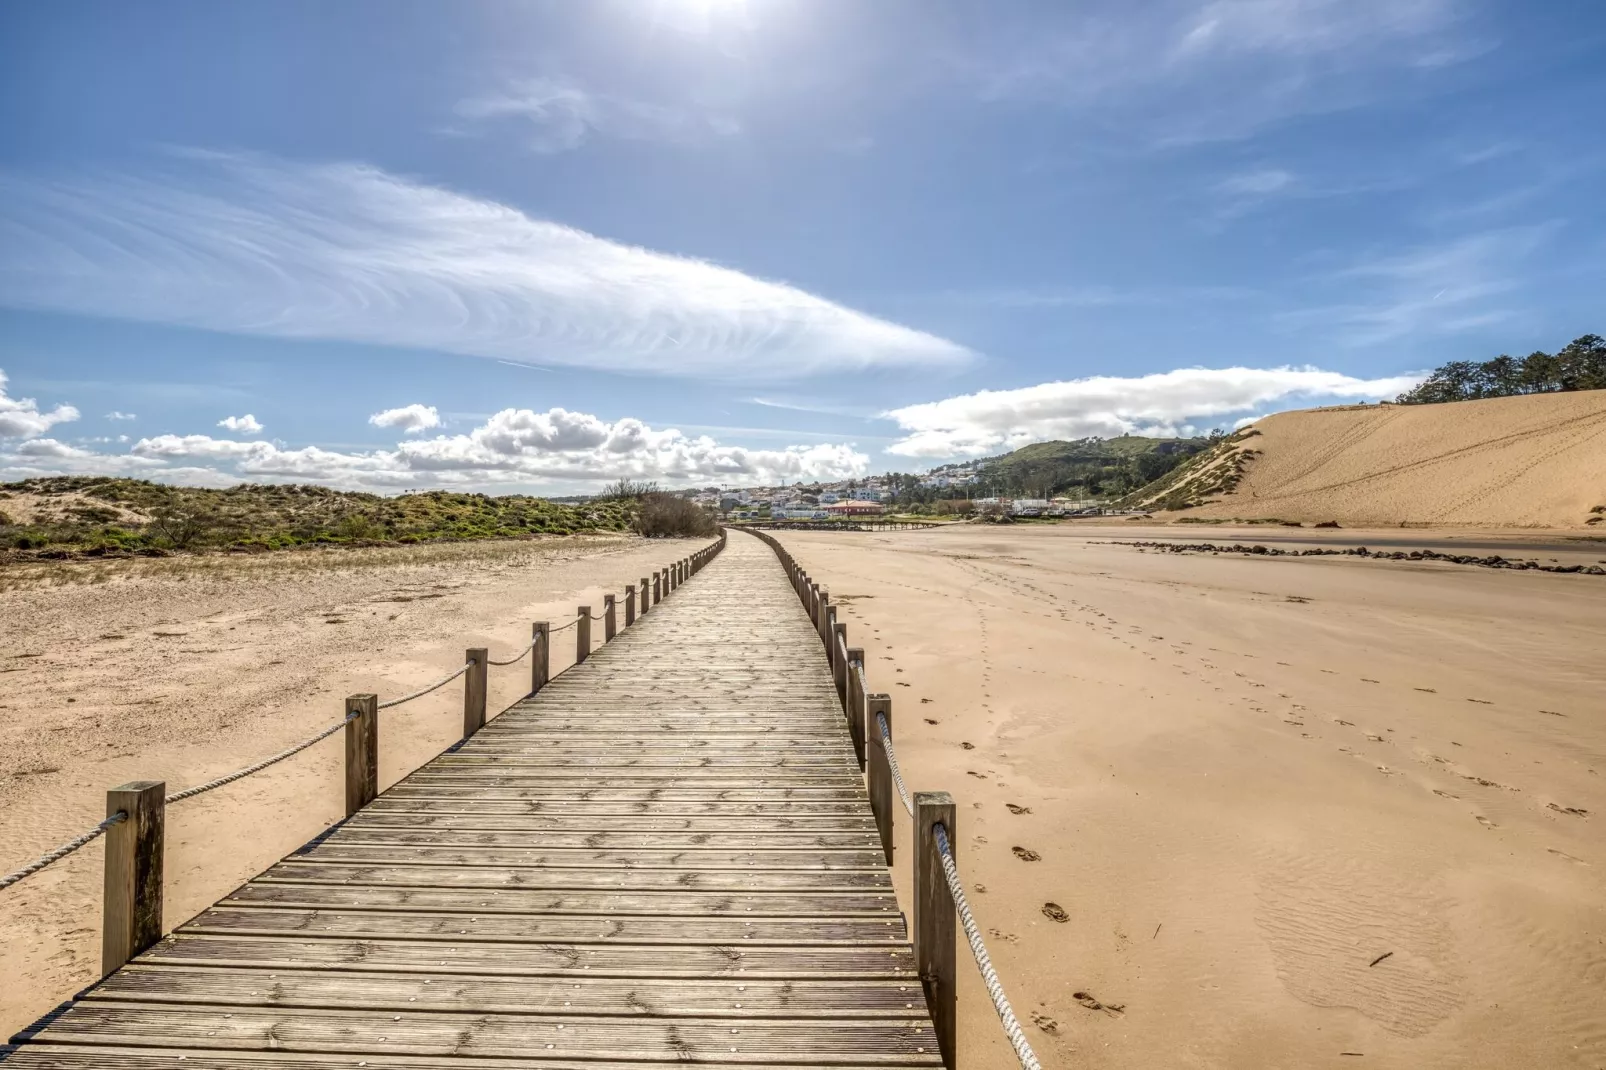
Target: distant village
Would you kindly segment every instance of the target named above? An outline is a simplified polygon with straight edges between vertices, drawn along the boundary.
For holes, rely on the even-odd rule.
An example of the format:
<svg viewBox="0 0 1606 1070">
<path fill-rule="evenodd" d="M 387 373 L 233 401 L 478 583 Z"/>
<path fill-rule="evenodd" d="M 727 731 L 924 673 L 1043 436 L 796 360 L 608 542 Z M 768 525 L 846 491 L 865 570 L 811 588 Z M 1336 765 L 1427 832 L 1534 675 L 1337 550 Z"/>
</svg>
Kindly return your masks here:
<svg viewBox="0 0 1606 1070">
<path fill-rule="evenodd" d="M 923 513 L 988 513 L 1026 517 L 1096 515 L 1106 511 L 1104 502 L 1094 499 L 1015 499 L 995 496 L 973 497 L 973 493 L 988 462 L 978 461 L 936 468 L 910 485 L 907 477 L 875 476 L 834 482 L 734 489 L 710 487 L 681 493 L 705 508 L 718 511 L 729 520 L 823 520 L 880 515 L 902 505 L 899 499 L 916 489 L 920 499 L 931 499 L 913 507 Z M 903 479 L 901 488 L 894 480 Z"/>
</svg>

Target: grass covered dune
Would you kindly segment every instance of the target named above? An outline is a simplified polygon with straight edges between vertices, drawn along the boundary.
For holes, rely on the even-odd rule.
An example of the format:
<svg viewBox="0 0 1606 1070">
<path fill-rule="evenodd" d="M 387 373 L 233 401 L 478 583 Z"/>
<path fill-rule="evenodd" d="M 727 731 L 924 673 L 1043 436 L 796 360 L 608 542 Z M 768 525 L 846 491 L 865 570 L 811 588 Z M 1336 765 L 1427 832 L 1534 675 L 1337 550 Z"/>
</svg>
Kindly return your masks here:
<svg viewBox="0 0 1606 1070">
<path fill-rule="evenodd" d="M 228 489 L 183 488 L 124 478 L 53 476 L 0 485 L 0 555 L 13 560 L 46 557 L 165 553 L 179 551 L 258 551 L 333 545 L 378 545 L 604 532 L 658 533 L 642 529 L 643 515 L 653 513 L 652 495 L 620 496 L 570 506 L 531 496 L 425 491 L 391 497 L 305 485 L 242 484 Z"/>
</svg>

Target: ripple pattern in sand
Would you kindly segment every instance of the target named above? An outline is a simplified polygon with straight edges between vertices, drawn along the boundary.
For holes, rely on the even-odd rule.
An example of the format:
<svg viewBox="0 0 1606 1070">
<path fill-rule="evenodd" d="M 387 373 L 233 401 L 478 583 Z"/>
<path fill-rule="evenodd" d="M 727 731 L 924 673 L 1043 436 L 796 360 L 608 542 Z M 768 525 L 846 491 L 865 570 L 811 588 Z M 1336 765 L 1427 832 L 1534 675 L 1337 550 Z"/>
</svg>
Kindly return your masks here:
<svg viewBox="0 0 1606 1070">
<path fill-rule="evenodd" d="M 1279 979 L 1292 996 L 1315 1006 L 1353 1008 L 1395 1035 L 1411 1037 L 1423 1035 L 1454 1012 L 1464 999 L 1452 958 L 1453 936 L 1444 918 L 1445 903 L 1422 888 L 1412 886 L 1386 868 L 1364 862 L 1291 855 L 1262 871 L 1257 900 L 1256 921 L 1271 950 Z M 1389 956 L 1371 966 L 1385 952 Z"/>
</svg>

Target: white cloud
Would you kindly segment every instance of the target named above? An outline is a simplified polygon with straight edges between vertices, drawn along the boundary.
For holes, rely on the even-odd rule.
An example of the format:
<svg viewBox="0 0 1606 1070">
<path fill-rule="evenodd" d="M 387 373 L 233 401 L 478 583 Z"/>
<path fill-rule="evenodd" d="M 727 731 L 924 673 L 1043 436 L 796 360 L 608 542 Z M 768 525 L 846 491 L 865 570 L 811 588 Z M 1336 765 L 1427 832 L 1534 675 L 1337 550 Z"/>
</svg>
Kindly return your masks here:
<svg viewBox="0 0 1606 1070">
<path fill-rule="evenodd" d="M 512 208 L 355 165 L 302 166 L 253 157 L 190 154 L 173 175 L 70 182 L 0 177 L 0 224 L 12 232 L 0 249 L 0 303 L 281 337 L 331 339 L 446 351 L 534 365 L 575 365 L 594 370 L 748 380 L 779 380 L 883 366 L 952 367 L 971 359 L 969 351 L 944 339 L 862 313 L 790 286 L 692 258 L 653 252 L 526 215 Z"/>
<path fill-rule="evenodd" d="M 11 398 L 6 391 L 7 376 L 0 370 L 0 438 L 33 438 L 43 434 L 54 425 L 79 419 L 79 410 L 69 405 L 58 405 L 55 409 L 45 412 L 40 410 L 34 398 Z"/>
<path fill-rule="evenodd" d="M 238 460 L 253 457 L 268 456 L 278 452 L 277 447 L 268 442 L 244 442 L 220 439 L 198 434 L 182 436 L 170 434 L 139 439 L 129 450 L 133 455 L 151 459 L 188 457 L 215 460 Z"/>
<path fill-rule="evenodd" d="M 218 422 L 217 426 L 224 428 L 237 433 L 252 434 L 260 433 L 265 427 L 251 414 L 247 413 L 241 416 L 228 416 Z"/>
<path fill-rule="evenodd" d="M 1137 377 L 1100 377 L 1047 383 L 1015 390 L 985 391 L 897 409 L 886 413 L 907 434 L 888 449 L 890 453 L 919 457 L 977 456 L 1009 450 L 1036 441 L 1130 434 L 1169 435 L 1193 433 L 1192 421 L 1199 420 L 1211 427 L 1221 419 L 1317 399 L 1365 399 L 1391 397 L 1419 382 L 1422 376 L 1412 375 L 1366 380 L 1311 367 L 1258 369 L 1237 367 L 1220 369 L 1183 369 Z"/>
<path fill-rule="evenodd" d="M 159 435 L 138 440 L 127 455 L 140 463 L 169 463 L 184 460 L 226 465 L 243 479 L 286 479 L 321 482 L 343 487 L 386 489 L 448 485 L 539 484 L 561 483 L 596 484 L 623 477 L 680 485 L 727 481 L 768 482 L 843 478 L 867 474 L 870 459 L 847 444 L 794 445 L 775 449 L 751 449 L 721 444 L 706 436 L 691 437 L 675 429 L 658 430 L 630 417 L 610 423 L 592 415 L 555 408 L 545 412 L 505 409 L 468 433 L 402 442 L 392 450 L 345 452 L 310 446 L 291 450 L 270 442 L 244 442 L 201 435 Z"/>
<path fill-rule="evenodd" d="M 113 421 L 132 421 L 138 418 L 136 414 L 123 412 L 115 410 L 104 415 L 105 419 Z"/>
<path fill-rule="evenodd" d="M 536 152 L 550 153 L 578 149 L 593 134 L 629 140 L 693 143 L 740 133 L 740 123 L 732 116 L 592 91 L 569 79 L 537 78 L 511 82 L 500 90 L 460 101 L 456 113 L 471 124 L 471 129 L 501 129 L 501 123 L 512 119 L 527 126 L 526 143 Z"/>
<path fill-rule="evenodd" d="M 398 428 L 409 434 L 420 433 L 425 430 L 441 426 L 442 422 L 436 408 L 415 403 L 403 407 L 391 409 L 370 415 L 368 422 L 373 425 L 385 428 Z"/>
</svg>

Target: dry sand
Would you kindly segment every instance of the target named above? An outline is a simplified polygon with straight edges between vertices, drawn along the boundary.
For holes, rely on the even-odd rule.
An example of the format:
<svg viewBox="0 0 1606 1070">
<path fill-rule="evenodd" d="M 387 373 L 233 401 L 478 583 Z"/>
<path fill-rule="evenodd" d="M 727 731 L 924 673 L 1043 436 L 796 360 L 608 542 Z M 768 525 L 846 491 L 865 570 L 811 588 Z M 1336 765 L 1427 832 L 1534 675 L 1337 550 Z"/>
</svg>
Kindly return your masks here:
<svg viewBox="0 0 1606 1070">
<path fill-rule="evenodd" d="M 1253 427 L 1262 433 L 1242 442 L 1244 448 L 1262 451 L 1248 462 L 1241 484 L 1215 502 L 1180 514 L 1213 519 L 1273 517 L 1302 522 L 1336 521 L 1346 526 L 1417 524 L 1560 528 L 1606 527 L 1606 515 L 1590 511 L 1606 504 L 1606 389 L 1421 406 L 1357 406 L 1289 412 L 1262 418 Z"/>
<path fill-rule="evenodd" d="M 1591 1068 L 1606 1066 L 1606 609 L 1606 578 L 1494 571 L 1439 563 L 1148 554 L 1100 540 L 1152 535 L 1139 527 L 972 526 L 917 532 L 782 535 L 799 560 L 838 600 L 853 644 L 866 647 L 871 688 L 892 693 L 898 753 L 912 790 L 948 790 L 957 797 L 961 867 L 994 961 L 1045 1065 L 1091 1067 Z M 1014 1063 L 973 968 L 961 961 L 961 1063 L 1002 1068 Z M 900 816 L 896 882 L 909 904 L 909 828 Z M 1303 538 L 1374 540 L 1371 533 L 1304 533 Z M 1606 554 L 1582 542 L 1572 556 Z M 1530 556 L 1566 556 L 1546 546 Z"/>
<path fill-rule="evenodd" d="M 531 620 L 568 621 L 587 602 L 601 613 L 602 598 L 703 543 L 598 537 L 384 549 L 20 567 L 5 570 L 0 612 L 0 872 L 7 872 L 104 817 L 104 789 L 134 779 L 158 779 L 175 791 L 259 760 L 341 718 L 345 695 L 373 690 L 384 701 L 428 683 L 461 664 L 465 647 L 484 646 L 498 659 L 529 642 Z M 343 747 L 338 734 L 280 765 L 168 809 L 165 923 L 171 929 L 343 816 Z M 96 844 L 0 893 L 0 1040 L 99 977 L 101 847 Z M 381 714 L 380 777 L 382 789 L 458 739 L 463 721 L 460 683 Z M 529 661 L 490 670 L 490 710 L 498 711 L 528 691 Z M 573 630 L 554 642 L 553 672 L 573 661 Z"/>
</svg>

